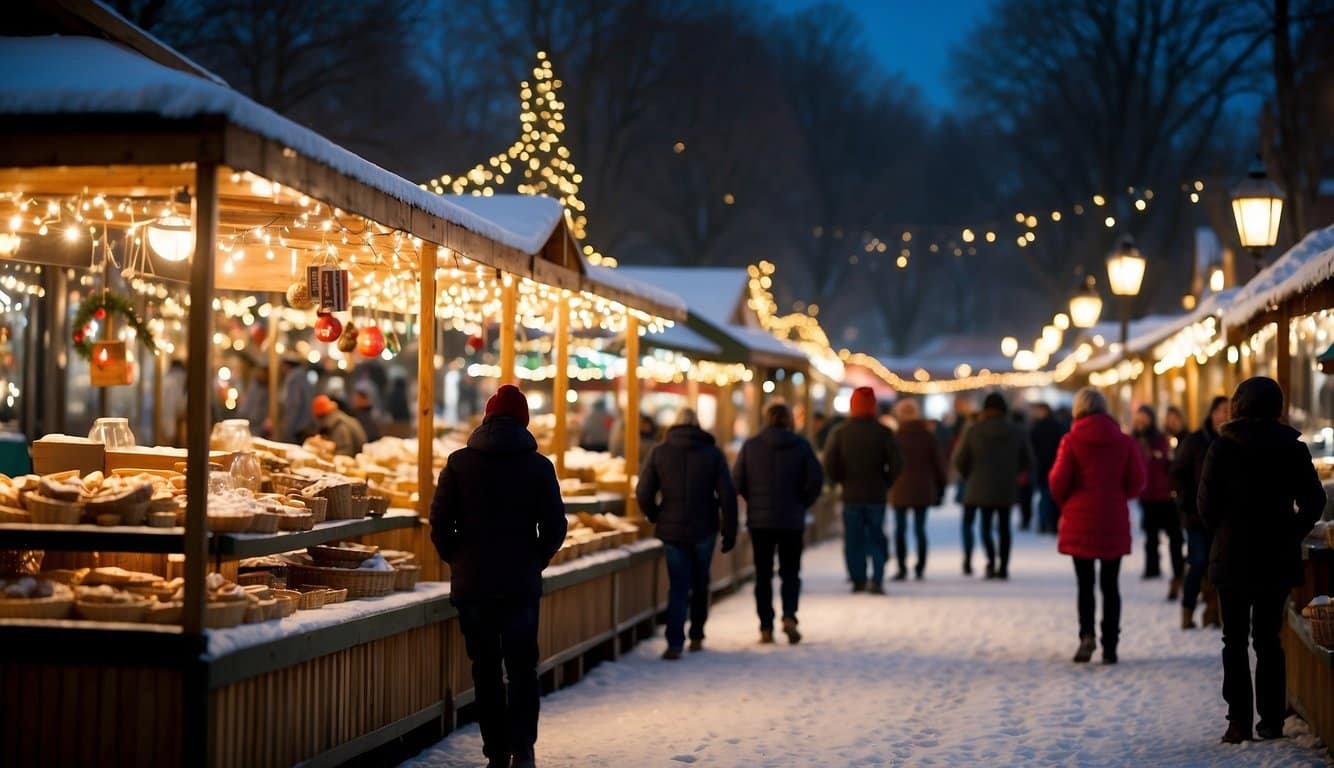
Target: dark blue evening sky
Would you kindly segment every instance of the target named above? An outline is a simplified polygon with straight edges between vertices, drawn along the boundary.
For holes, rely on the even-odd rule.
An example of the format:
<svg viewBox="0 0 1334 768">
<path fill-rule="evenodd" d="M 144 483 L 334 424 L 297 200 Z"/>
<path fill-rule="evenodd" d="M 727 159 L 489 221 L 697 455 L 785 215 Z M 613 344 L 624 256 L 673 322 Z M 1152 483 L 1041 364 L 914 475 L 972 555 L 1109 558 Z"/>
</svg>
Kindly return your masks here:
<svg viewBox="0 0 1334 768">
<path fill-rule="evenodd" d="M 855 13 L 863 22 L 866 38 L 872 50 L 888 71 L 901 73 L 918 86 L 927 100 L 937 106 L 949 106 L 953 99 L 948 77 L 949 49 L 970 30 L 995 0 L 834 0 Z M 781 12 L 790 12 L 821 4 L 828 0 L 774 0 L 774 7 Z"/>
</svg>

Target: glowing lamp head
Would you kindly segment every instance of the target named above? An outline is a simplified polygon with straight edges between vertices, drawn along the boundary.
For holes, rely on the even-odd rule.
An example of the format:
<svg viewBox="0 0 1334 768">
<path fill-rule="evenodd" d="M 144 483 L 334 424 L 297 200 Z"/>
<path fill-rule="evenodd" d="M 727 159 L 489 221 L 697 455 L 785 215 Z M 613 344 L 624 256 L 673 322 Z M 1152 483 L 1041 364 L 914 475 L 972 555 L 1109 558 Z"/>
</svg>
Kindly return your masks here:
<svg viewBox="0 0 1334 768">
<path fill-rule="evenodd" d="M 1225 290 L 1226 276 L 1224 269 L 1220 266 L 1214 266 L 1210 273 L 1209 284 L 1210 290 L 1216 293 Z"/>
<path fill-rule="evenodd" d="M 1094 287 L 1093 281 L 1090 277 L 1083 289 L 1070 300 L 1070 322 L 1074 327 L 1082 329 L 1092 328 L 1098 321 L 1101 315 L 1102 307 L 1102 300 Z"/>
<path fill-rule="evenodd" d="M 147 237 L 149 245 L 158 256 L 169 262 L 181 262 L 186 260 L 194 253 L 195 237 L 190 219 L 184 216 L 173 214 L 159 219 L 147 226 Z"/>
<path fill-rule="evenodd" d="M 1268 177 L 1258 157 L 1247 177 L 1232 190 L 1232 206 L 1241 246 L 1250 249 L 1259 249 L 1272 247 L 1277 242 L 1279 225 L 1285 196 L 1283 189 Z"/>
<path fill-rule="evenodd" d="M 1001 340 L 1001 348 L 1002 354 L 1006 357 L 1014 357 L 1018 351 L 1018 340 L 1014 337 L 1006 337 Z"/>
<path fill-rule="evenodd" d="M 1110 287 L 1113 293 L 1118 296 L 1136 296 L 1140 291 L 1146 268 L 1146 260 L 1136 246 L 1133 239 L 1127 235 L 1122 238 L 1109 256 L 1106 263 Z"/>
</svg>

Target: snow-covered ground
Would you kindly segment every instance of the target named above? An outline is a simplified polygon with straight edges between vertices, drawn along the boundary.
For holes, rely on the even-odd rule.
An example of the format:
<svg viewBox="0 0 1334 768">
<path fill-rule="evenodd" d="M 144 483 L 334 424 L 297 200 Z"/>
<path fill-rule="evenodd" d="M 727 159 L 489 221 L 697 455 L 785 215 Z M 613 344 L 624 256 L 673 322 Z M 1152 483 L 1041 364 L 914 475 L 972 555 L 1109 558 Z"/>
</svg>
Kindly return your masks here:
<svg viewBox="0 0 1334 768">
<path fill-rule="evenodd" d="M 749 588 L 716 604 L 708 626 L 707 651 L 670 664 L 657 658 L 665 646 L 660 634 L 619 661 L 598 666 L 579 684 L 544 698 L 537 754 L 540 766 L 1139 766 L 1330 766 L 1301 721 L 1289 718 L 1287 740 L 1224 747 L 1218 740 L 1226 726 L 1221 695 L 1220 637 L 1217 630 L 1180 631 L 1178 606 L 1165 602 L 1165 581 L 1141 582 L 1142 557 L 1138 552 L 1122 565 L 1123 633 L 1118 666 L 1071 664 L 1077 640 L 1074 574 L 1069 560 L 1056 554 L 1053 538 L 1018 532 L 1008 584 L 961 576 L 957 508 L 931 512 L 932 548 L 925 582 L 890 583 L 890 596 L 848 595 L 837 541 L 807 550 L 801 624 L 805 638 L 799 646 L 757 646 L 757 625 Z M 407 764 L 413 766 L 475 766 L 483 763 L 479 730 L 471 724 Z"/>
</svg>

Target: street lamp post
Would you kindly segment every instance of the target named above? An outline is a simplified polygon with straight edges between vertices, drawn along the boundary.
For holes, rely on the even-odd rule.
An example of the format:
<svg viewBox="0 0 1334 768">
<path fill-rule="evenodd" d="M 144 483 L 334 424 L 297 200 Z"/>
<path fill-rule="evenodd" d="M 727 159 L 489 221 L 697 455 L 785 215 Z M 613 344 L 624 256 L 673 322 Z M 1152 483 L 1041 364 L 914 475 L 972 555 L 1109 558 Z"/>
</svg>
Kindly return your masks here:
<svg viewBox="0 0 1334 768">
<path fill-rule="evenodd" d="M 1276 244 L 1285 195 L 1283 189 L 1268 177 L 1261 158 L 1257 157 L 1246 178 L 1232 190 L 1232 206 L 1240 242 L 1252 255 L 1257 273 L 1263 268 L 1264 250 Z"/>
<path fill-rule="evenodd" d="M 1107 268 L 1109 283 L 1113 294 L 1120 298 L 1120 340 L 1123 352 L 1127 341 L 1131 300 L 1139 294 L 1146 267 L 1146 262 L 1131 236 L 1127 235 L 1122 237 L 1107 259 Z"/>
</svg>

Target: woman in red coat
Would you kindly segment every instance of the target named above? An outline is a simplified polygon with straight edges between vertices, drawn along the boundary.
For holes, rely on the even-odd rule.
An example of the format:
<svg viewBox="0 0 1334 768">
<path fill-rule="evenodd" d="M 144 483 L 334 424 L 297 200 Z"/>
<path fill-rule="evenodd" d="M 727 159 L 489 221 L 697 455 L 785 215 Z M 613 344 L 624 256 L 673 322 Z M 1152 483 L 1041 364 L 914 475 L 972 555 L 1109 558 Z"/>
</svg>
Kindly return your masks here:
<svg viewBox="0 0 1334 768">
<path fill-rule="evenodd" d="M 1073 405 L 1074 425 L 1062 440 L 1049 479 L 1050 491 L 1062 510 L 1058 531 L 1058 550 L 1073 557 L 1077 577 L 1080 646 L 1073 660 L 1078 663 L 1089 662 L 1096 646 L 1094 628 L 1095 606 L 1095 564 L 1100 564 L 1100 585 L 1103 598 L 1102 642 L 1104 663 L 1116 664 L 1120 618 L 1119 571 L 1121 558 L 1131 553 L 1132 543 L 1128 501 L 1144 490 L 1146 472 L 1138 445 L 1107 414 L 1107 402 L 1098 390 L 1086 387 L 1078 392 Z"/>
</svg>

